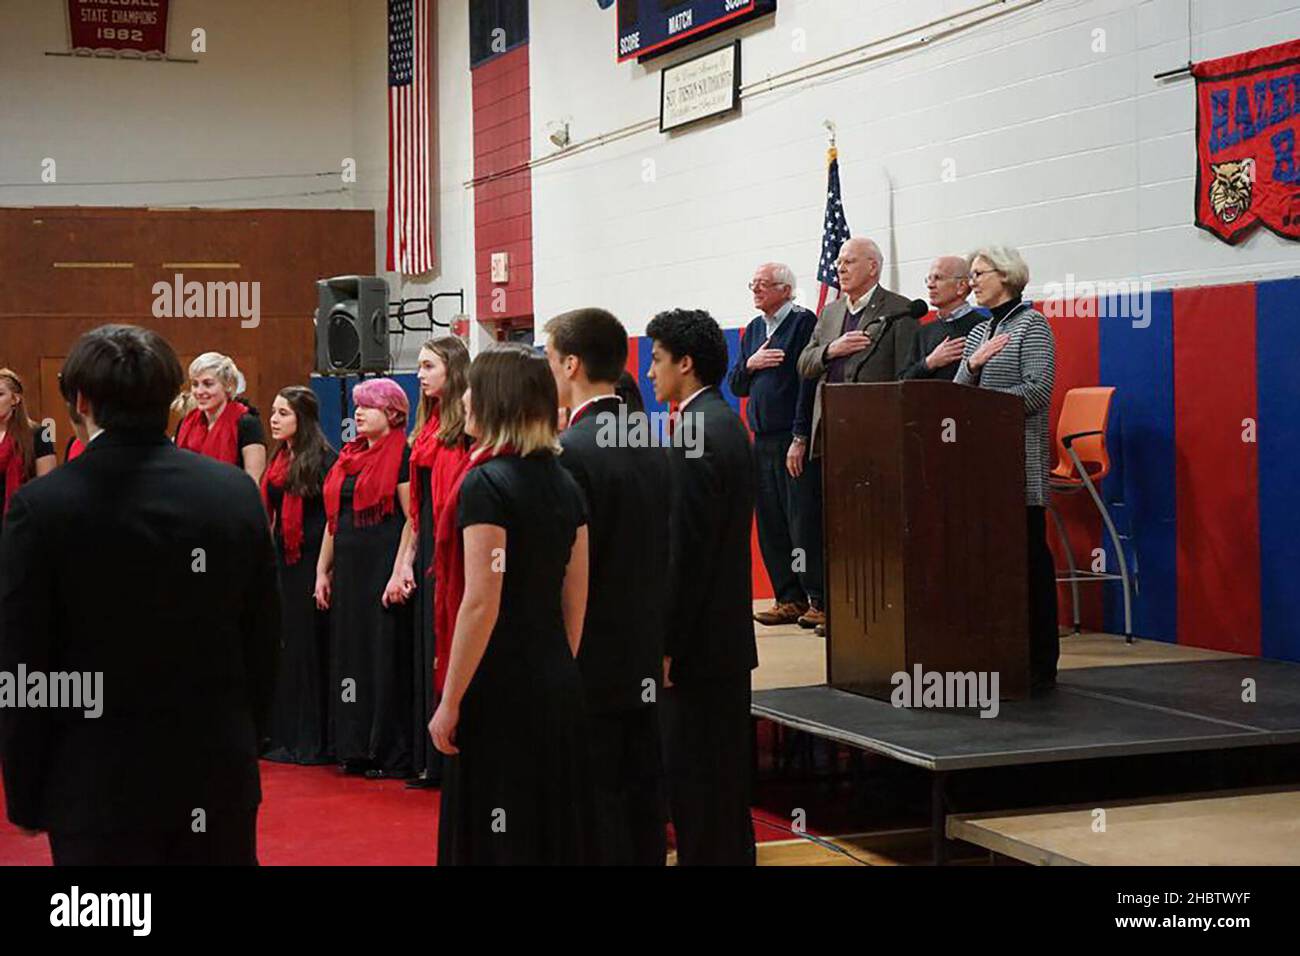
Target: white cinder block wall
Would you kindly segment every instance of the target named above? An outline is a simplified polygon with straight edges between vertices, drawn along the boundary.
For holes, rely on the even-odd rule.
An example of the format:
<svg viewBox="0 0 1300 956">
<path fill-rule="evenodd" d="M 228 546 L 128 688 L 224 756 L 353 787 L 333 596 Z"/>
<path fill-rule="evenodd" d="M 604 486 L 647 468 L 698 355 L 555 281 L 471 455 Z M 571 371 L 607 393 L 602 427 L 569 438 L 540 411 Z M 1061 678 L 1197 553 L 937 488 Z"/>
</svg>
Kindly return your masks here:
<svg viewBox="0 0 1300 956">
<path fill-rule="evenodd" d="M 199 65 L 45 56 L 46 51 L 67 50 L 66 4 L 53 0 L 0 0 L 0 199 L 0 205 L 190 205 L 210 207 L 352 208 L 352 186 L 341 182 L 341 161 L 355 155 L 352 0 L 172 0 L 168 44 L 173 57 L 199 57 Z M 191 31 L 198 26 L 207 31 L 207 53 L 190 53 Z M 57 162 L 58 183 L 41 183 L 41 161 L 48 156 Z M 379 189 L 385 173 L 380 142 Z M 381 10 L 379 57 L 384 54 Z M 379 122 L 384 124 L 382 91 Z"/>
<path fill-rule="evenodd" d="M 846 210 L 855 234 L 874 236 L 887 251 L 887 280 L 906 295 L 923 295 L 923 276 L 933 256 L 997 240 L 1021 247 L 1034 272 L 1031 293 L 1052 280 L 1148 280 L 1156 288 L 1249 280 L 1300 273 L 1297 247 L 1262 231 L 1241 247 L 1231 248 L 1192 226 L 1195 159 L 1193 80 L 1155 83 L 1151 76 L 1189 59 L 1189 0 L 1048 0 L 912 52 L 745 99 L 740 116 L 666 137 L 652 130 L 537 167 L 532 180 L 537 324 L 561 310 L 592 303 L 610 307 L 639 335 L 654 312 L 672 305 L 708 307 L 726 327 L 750 318 L 746 283 L 756 263 L 775 257 L 795 267 L 805 300 L 814 300 L 825 183 L 823 119 L 837 121 Z M 647 65 L 615 62 L 615 10 L 601 11 L 589 0 L 532 0 L 530 48 L 534 158 L 551 155 L 547 122 L 569 120 L 575 144 L 657 116 L 660 66 L 711 47 L 706 43 Z M 741 28 L 745 84 L 977 5 L 974 0 L 781 0 L 775 19 Z M 1300 4 L 1293 0 L 1191 0 L 1190 58 L 1199 61 L 1300 37 Z M 459 55 L 465 38 L 444 33 L 444 59 Z"/>
<path fill-rule="evenodd" d="M 168 44 L 173 57 L 200 59 L 197 65 L 45 56 L 67 48 L 66 5 L 58 0 L 0 0 L 0 205 L 193 206 L 204 208 L 372 208 L 376 213 L 376 269 L 384 269 L 387 192 L 387 33 L 385 0 L 172 0 Z M 465 234 L 473 199 L 461 184 L 470 177 L 467 2 L 444 2 L 439 9 L 451 40 L 441 44 L 439 74 L 442 150 L 440 268 L 432 282 L 402 285 L 394 274 L 387 274 L 394 294 L 419 295 L 473 281 Z M 397 364 L 410 367 L 422 335 L 407 336 Z M 207 52 L 190 53 L 191 30 L 206 29 Z M 42 161 L 48 156 L 57 162 L 57 183 L 41 182 Z M 357 162 L 356 182 L 343 182 L 341 163 L 349 157 Z"/>
<path fill-rule="evenodd" d="M 1028 9 L 904 54 L 745 99 L 740 115 L 664 137 L 654 129 L 537 167 L 532 178 L 537 321 L 577 305 L 604 304 L 638 334 L 655 311 L 671 305 L 703 305 L 732 327 L 749 317 L 745 284 L 756 262 L 778 257 L 795 267 L 806 299 L 813 299 L 825 183 L 823 119 L 838 122 L 846 208 L 855 233 L 875 236 L 888 251 L 887 281 L 914 296 L 932 256 L 994 239 L 1020 245 L 1031 262 L 1034 292 L 1047 281 L 1148 279 L 1156 288 L 1258 279 L 1300 273 L 1296 247 L 1262 231 L 1240 247 L 1230 248 L 1191 226 L 1194 161 L 1192 80 L 1153 83 L 1154 72 L 1197 61 L 1300 37 L 1298 0 L 1190 0 L 1176 0 L 1046 0 Z M 386 206 L 386 3 L 377 0 L 173 0 L 172 52 L 184 56 L 192 27 L 209 31 L 202 65 L 119 63 L 43 56 L 66 46 L 65 10 L 60 2 L 0 0 L 0 205 L 167 205 L 373 208 L 377 215 L 376 255 L 382 271 Z M 615 10 L 601 11 L 592 0 L 531 0 L 533 156 L 550 157 L 547 123 L 566 119 L 578 143 L 657 116 L 660 68 L 708 44 L 641 65 L 615 62 Z M 474 295 L 471 91 L 468 61 L 468 0 L 438 0 L 438 270 L 418 283 L 389 276 L 395 294 L 414 296 L 465 288 L 471 313 Z M 974 6 L 975 0 L 781 0 L 777 17 L 741 28 L 746 84 Z M 40 163 L 47 155 L 58 162 L 59 185 L 40 184 Z M 358 160 L 357 184 L 335 178 L 344 156 Z M 420 335 L 405 341 L 400 364 L 410 366 Z M 1093 52 L 1097 30 L 1105 31 L 1105 52 Z"/>
</svg>

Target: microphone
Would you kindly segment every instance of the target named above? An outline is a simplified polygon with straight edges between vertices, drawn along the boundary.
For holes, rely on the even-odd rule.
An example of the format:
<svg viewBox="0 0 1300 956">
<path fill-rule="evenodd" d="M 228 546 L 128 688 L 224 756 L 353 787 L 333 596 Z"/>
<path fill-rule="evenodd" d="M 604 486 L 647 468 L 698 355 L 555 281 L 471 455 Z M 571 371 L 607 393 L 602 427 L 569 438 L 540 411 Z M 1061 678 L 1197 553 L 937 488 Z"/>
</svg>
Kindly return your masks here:
<svg viewBox="0 0 1300 956">
<path fill-rule="evenodd" d="M 904 317 L 908 317 L 919 320 L 929 313 L 930 307 L 926 301 L 919 299 L 913 299 L 905 309 L 894 311 L 883 316 L 879 319 L 886 322 L 895 320 Z"/>
<path fill-rule="evenodd" d="M 875 335 L 869 351 L 857 366 L 853 373 L 853 380 L 857 381 L 857 375 L 879 348 L 886 333 L 894 321 L 904 317 L 908 317 L 918 320 L 929 313 L 929 304 L 922 299 L 913 299 L 905 309 L 897 310 L 879 317 L 876 321 L 880 322 L 880 329 Z"/>
</svg>

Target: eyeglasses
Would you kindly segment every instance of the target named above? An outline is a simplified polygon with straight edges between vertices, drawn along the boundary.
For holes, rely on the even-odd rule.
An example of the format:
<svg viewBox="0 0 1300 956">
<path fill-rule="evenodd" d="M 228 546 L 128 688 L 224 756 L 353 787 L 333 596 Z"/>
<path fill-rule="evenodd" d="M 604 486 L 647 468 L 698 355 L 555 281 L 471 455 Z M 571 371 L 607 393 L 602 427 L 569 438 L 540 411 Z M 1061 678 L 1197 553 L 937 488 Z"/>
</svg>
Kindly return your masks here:
<svg viewBox="0 0 1300 956">
<path fill-rule="evenodd" d="M 762 280 L 755 280 L 750 282 L 748 287 L 750 291 L 758 292 L 770 287 L 774 288 L 787 285 L 785 283 Z"/>
<path fill-rule="evenodd" d="M 969 279 L 969 276 L 964 274 L 960 275 L 950 276 L 936 275 L 930 274 L 926 279 L 927 284 L 934 283 L 936 284 L 942 281 L 961 281 Z"/>
<path fill-rule="evenodd" d="M 997 273 L 1001 270 L 991 269 L 978 271 L 972 270 L 968 277 L 970 282 L 974 283 L 984 276 L 993 273 Z"/>
</svg>

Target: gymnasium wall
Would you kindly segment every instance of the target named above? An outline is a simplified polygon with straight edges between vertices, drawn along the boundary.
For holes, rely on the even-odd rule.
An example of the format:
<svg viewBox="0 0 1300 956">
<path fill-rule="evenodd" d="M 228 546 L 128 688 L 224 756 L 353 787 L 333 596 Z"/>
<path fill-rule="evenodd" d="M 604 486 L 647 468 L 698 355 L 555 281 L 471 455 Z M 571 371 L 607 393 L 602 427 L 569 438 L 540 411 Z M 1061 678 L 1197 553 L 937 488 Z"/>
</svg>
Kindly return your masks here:
<svg viewBox="0 0 1300 956">
<path fill-rule="evenodd" d="M 1052 414 L 1053 436 L 1066 391 L 1099 384 L 1116 388 L 1107 437 L 1113 467 L 1102 488 L 1134 575 L 1133 630 L 1139 637 L 1300 662 L 1300 590 L 1294 586 L 1295 568 L 1300 566 L 1300 510 L 1295 506 L 1294 479 L 1300 467 L 1300 341 L 1300 278 L 1157 292 L 1152 296 L 1151 326 L 1137 329 L 1129 318 L 1099 317 L 1096 301 L 1075 301 L 1072 316 L 1052 319 L 1058 359 Z M 1083 495 L 1053 500 L 1065 521 L 1076 563 L 1092 568 L 1097 547 L 1105 550 L 1104 570 L 1118 570 L 1115 552 L 1090 501 Z M 1123 631 L 1122 593 L 1118 582 L 1081 588 L 1082 621 L 1084 628 Z M 649 410 L 660 410 L 648 378 L 650 343 L 644 336 L 631 339 L 628 368 L 638 377 Z M 756 545 L 753 549 L 755 597 L 772 596 Z M 1061 626 L 1071 624 L 1068 587 L 1059 587 Z M 725 332 L 733 363 L 738 355 L 740 330 Z M 1066 567 L 1059 541 L 1049 533 L 1059 568 Z M 723 384 L 724 393 L 739 412 L 744 406 Z"/>
<path fill-rule="evenodd" d="M 373 210 L 375 260 L 383 268 L 387 204 L 387 39 L 386 0 L 170 0 L 169 50 L 174 57 L 200 59 L 198 64 L 138 62 L 44 55 L 67 49 L 66 4 L 53 0 L 0 0 L 0 85 L 6 100 L 0 115 L 0 206 L 68 206 L 240 208 L 337 208 Z M 472 260 L 459 237 L 466 235 L 469 204 L 453 143 L 458 129 L 468 128 L 468 51 L 460 46 L 439 51 L 437 116 L 451 143 L 441 152 L 438 261 L 435 273 L 405 287 L 399 275 L 387 274 L 394 296 L 472 287 Z M 453 33 L 467 22 L 466 3 L 439 2 L 439 17 Z M 398 366 L 411 367 L 420 334 L 398 343 Z M 206 29 L 207 52 L 190 52 L 191 30 Z M 57 183 L 41 183 L 42 160 L 56 160 Z M 356 160 L 356 182 L 342 181 L 342 161 Z"/>
<path fill-rule="evenodd" d="M 343 157 L 356 157 L 359 140 L 354 134 L 354 4 L 346 0 L 172 0 L 168 49 L 174 57 L 200 59 L 197 65 L 44 55 L 67 49 L 66 4 L 55 1 L 0 0 L 0 73 L 7 103 L 0 115 L 0 205 L 222 206 L 353 207 L 352 190 L 340 177 Z M 57 183 L 41 182 L 41 161 L 47 157 L 57 160 Z M 207 52 L 192 54 L 190 34 L 198 26 L 206 30 Z M 379 169 L 359 168 L 358 181 L 385 174 L 381 141 Z M 378 103 L 383 123 L 382 76 Z"/>
<path fill-rule="evenodd" d="M 534 295 L 538 320 L 579 305 L 610 306 L 636 334 L 666 304 L 707 307 L 729 328 L 750 317 L 746 282 L 759 261 L 784 259 L 797 271 L 804 301 L 816 301 L 815 271 L 825 196 L 825 119 L 838 122 L 845 208 L 854 233 L 876 236 L 887 254 L 887 284 L 916 295 L 932 257 L 998 239 L 1021 247 L 1032 267 L 1034 291 L 1071 273 L 1081 280 L 1142 279 L 1160 289 L 1295 275 L 1297 247 L 1266 233 L 1232 249 L 1192 227 L 1194 157 L 1192 80 L 1155 83 L 1153 73 L 1197 61 L 1300 36 L 1300 4 L 1294 0 L 1193 1 L 1189 44 L 1187 0 L 1075 0 L 1043 3 L 914 51 L 744 99 L 740 115 L 665 136 L 653 128 L 533 169 Z M 532 3 L 531 78 L 534 158 L 552 155 L 546 124 L 568 119 L 575 144 L 657 116 L 661 66 L 741 35 L 746 84 L 975 5 L 974 0 L 780 0 L 776 17 L 644 65 L 614 61 L 615 12 L 584 2 Z"/>
<path fill-rule="evenodd" d="M 1150 289 L 1151 325 L 1136 329 L 1128 319 L 1066 318 L 1055 321 L 1059 359 L 1056 410 L 1067 387 L 1111 383 L 1119 388 L 1110 436 L 1117 467 L 1105 486 L 1138 572 L 1133 627 L 1143 637 L 1300 660 L 1300 602 L 1285 573 L 1295 562 L 1297 522 L 1284 494 L 1284 476 L 1300 469 L 1300 443 L 1286 411 L 1295 407 L 1300 348 L 1279 331 L 1297 323 L 1298 246 L 1263 231 L 1233 248 L 1194 228 L 1194 84 L 1189 78 L 1156 83 L 1153 74 L 1197 61 L 1274 44 L 1300 35 L 1300 4 L 1292 0 L 1083 0 L 1040 4 L 909 52 L 744 99 L 740 114 L 665 137 L 653 128 L 534 168 L 534 295 L 539 321 L 564 309 L 596 303 L 613 309 L 637 336 L 655 312 L 669 305 L 705 306 L 732 333 L 752 317 L 745 284 L 757 262 L 783 259 L 797 271 L 803 303 L 816 302 L 815 270 L 825 198 L 825 119 L 837 122 L 845 211 L 855 234 L 875 236 L 886 252 L 886 285 L 917 296 L 932 257 L 996 240 L 1019 246 L 1032 267 L 1030 296 L 1039 297 L 1047 283 L 1126 281 Z M 547 123 L 566 119 L 578 144 L 657 115 L 660 67 L 740 35 L 745 84 L 975 6 L 936 0 L 781 0 L 776 18 L 643 65 L 615 63 L 613 14 L 583 4 L 550 6 L 532 27 L 534 158 L 547 160 Z M 1102 538 L 1100 523 L 1081 500 L 1062 503 L 1076 559 L 1088 567 Z M 1122 628 L 1118 585 L 1084 587 L 1084 627 Z M 1242 441 L 1247 418 L 1255 421 L 1258 441 Z M 644 377 L 649 344 L 641 342 L 638 369 Z M 1068 591 L 1062 589 L 1062 622 L 1068 622 Z"/>
<path fill-rule="evenodd" d="M 128 322 L 147 326 L 167 337 L 185 366 L 199 353 L 216 350 L 232 356 L 247 379 L 247 397 L 266 419 L 276 392 L 285 385 L 305 383 L 314 365 L 315 277 L 372 271 L 374 218 L 368 210 L 201 210 L 68 207 L 0 208 L 0 364 L 15 370 L 25 383 L 29 415 L 36 420 L 53 419 L 55 445 L 61 452 L 71 430 L 56 378 L 71 345 L 83 333 L 106 322 Z M 245 315 L 231 307 L 235 301 L 213 298 L 214 310 L 201 317 L 185 310 L 187 296 L 159 300 L 156 283 L 174 289 L 177 274 L 190 283 L 241 284 L 237 306 L 253 306 Z"/>
<path fill-rule="evenodd" d="M 855 234 L 875 236 L 887 252 L 886 284 L 915 296 L 933 256 L 998 240 L 1019 246 L 1031 264 L 1033 298 L 1049 283 L 1125 281 L 1152 289 L 1150 326 L 1088 317 L 1056 320 L 1059 351 L 1057 409 L 1066 387 L 1111 383 L 1119 389 L 1110 434 L 1116 469 L 1105 487 L 1136 558 L 1135 631 L 1155 638 L 1300 660 L 1299 610 L 1284 572 L 1298 531 L 1279 491 L 1299 465 L 1300 443 L 1283 415 L 1294 402 L 1300 355 L 1277 331 L 1295 322 L 1293 281 L 1300 270 L 1297 247 L 1264 231 L 1232 248 L 1193 227 L 1194 85 L 1188 78 L 1156 83 L 1154 73 L 1300 36 L 1300 4 L 1294 0 L 1079 0 L 1041 3 L 915 50 L 744 99 L 740 114 L 665 137 L 652 128 L 557 157 L 549 124 L 568 121 L 574 143 L 587 143 L 657 116 L 660 67 L 740 35 L 746 84 L 975 6 L 950 0 L 781 0 L 776 18 L 739 28 L 700 47 L 643 64 L 615 62 L 615 10 L 565 0 L 531 4 L 530 79 L 533 299 L 537 325 L 566 308 L 601 304 L 621 316 L 633 336 L 633 359 L 648 399 L 646 322 L 664 306 L 691 305 L 710 309 L 734 339 L 751 314 L 746 284 L 756 263 L 777 258 L 795 267 L 804 303 L 817 301 L 815 275 L 825 195 L 825 119 L 837 122 L 846 213 Z M 442 97 L 443 198 L 472 177 L 471 105 Z M 454 77 L 468 73 L 466 2 L 440 3 L 440 63 Z M 1076 557 L 1090 565 L 1101 527 L 1081 501 L 1062 503 Z M 1118 586 L 1084 587 L 1084 626 L 1119 628 Z M 463 249 L 464 283 L 472 283 L 473 227 L 444 223 L 440 245 Z M 1242 442 L 1243 419 L 1257 417 L 1258 442 Z M 769 593 L 756 560 L 756 594 Z"/>
</svg>

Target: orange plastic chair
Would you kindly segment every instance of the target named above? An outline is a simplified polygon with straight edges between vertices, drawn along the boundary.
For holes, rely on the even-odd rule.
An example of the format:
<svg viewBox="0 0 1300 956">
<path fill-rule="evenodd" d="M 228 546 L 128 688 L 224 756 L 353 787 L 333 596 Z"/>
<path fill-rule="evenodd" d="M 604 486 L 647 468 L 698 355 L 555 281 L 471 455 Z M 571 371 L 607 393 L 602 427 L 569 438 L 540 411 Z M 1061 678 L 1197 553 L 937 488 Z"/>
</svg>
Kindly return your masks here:
<svg viewBox="0 0 1300 956">
<path fill-rule="evenodd" d="M 1048 510 L 1057 529 L 1068 564 L 1069 574 L 1056 576 L 1059 582 L 1071 584 L 1075 634 L 1080 632 L 1078 584 L 1113 580 L 1121 580 L 1124 594 L 1124 631 L 1127 642 L 1132 643 L 1131 602 L 1131 584 L 1124 547 L 1096 485 L 1110 472 L 1111 464 L 1106 444 L 1106 433 L 1115 387 L 1072 388 L 1066 394 L 1058 422 L 1057 437 L 1058 462 L 1049 474 L 1049 490 L 1058 494 L 1071 494 L 1087 490 L 1102 518 L 1118 559 L 1119 574 L 1081 570 L 1076 567 L 1064 525 L 1056 509 L 1049 503 Z"/>
</svg>

